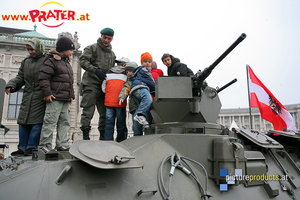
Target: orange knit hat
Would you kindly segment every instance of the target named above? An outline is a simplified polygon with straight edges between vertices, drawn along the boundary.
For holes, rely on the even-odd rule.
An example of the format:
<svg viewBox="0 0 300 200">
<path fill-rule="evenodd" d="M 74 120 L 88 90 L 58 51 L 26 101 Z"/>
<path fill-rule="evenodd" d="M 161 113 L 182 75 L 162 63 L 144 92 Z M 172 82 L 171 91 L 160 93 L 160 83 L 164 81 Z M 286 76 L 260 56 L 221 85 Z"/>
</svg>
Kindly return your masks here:
<svg viewBox="0 0 300 200">
<path fill-rule="evenodd" d="M 152 62 L 152 59 L 153 61 L 152 56 L 150 53 L 146 52 L 142 54 L 141 57 L 141 64 L 142 64 L 144 60 L 148 58 L 149 60 L 150 58 Z"/>
</svg>

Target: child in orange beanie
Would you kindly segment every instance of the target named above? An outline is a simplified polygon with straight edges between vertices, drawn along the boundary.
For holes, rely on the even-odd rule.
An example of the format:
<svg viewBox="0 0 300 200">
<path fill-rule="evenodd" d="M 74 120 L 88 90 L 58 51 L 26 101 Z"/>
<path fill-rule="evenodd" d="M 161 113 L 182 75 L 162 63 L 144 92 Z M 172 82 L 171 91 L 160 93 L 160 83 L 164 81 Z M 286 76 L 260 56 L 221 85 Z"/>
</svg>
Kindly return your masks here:
<svg viewBox="0 0 300 200">
<path fill-rule="evenodd" d="M 147 67 L 151 67 L 152 61 L 152 57 L 150 53 L 146 52 L 141 55 L 141 64 L 143 65 L 133 69 L 132 79 L 132 83 L 130 88 L 131 94 L 131 96 L 137 104 L 138 106 L 134 114 L 133 120 L 144 126 L 149 124 L 147 120 L 148 117 L 150 117 L 150 109 L 152 102 L 152 98 L 150 94 L 150 92 L 154 92 L 155 90 L 155 84 L 151 73 L 147 68 Z M 134 135 L 142 135 L 142 130 L 140 129 L 135 129 L 134 127 Z"/>
</svg>

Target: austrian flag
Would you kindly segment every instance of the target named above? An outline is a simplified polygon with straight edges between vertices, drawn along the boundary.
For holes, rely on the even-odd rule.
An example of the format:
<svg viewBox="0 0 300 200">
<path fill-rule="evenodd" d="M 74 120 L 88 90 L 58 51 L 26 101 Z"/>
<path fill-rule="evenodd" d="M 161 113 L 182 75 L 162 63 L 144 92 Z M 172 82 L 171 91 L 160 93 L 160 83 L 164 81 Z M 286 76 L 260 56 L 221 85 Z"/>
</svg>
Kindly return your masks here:
<svg viewBox="0 0 300 200">
<path fill-rule="evenodd" d="M 285 128 L 289 130 L 291 130 L 296 131 L 296 130 L 293 119 L 291 115 L 287 110 L 266 87 L 256 76 L 253 72 L 251 68 L 247 64 L 248 78 L 248 84 L 250 96 L 250 104 L 251 108 L 259 108 L 261 115 L 262 118 L 272 123 L 274 127 L 274 130 L 277 130 L 282 131 L 284 127 Z"/>
</svg>

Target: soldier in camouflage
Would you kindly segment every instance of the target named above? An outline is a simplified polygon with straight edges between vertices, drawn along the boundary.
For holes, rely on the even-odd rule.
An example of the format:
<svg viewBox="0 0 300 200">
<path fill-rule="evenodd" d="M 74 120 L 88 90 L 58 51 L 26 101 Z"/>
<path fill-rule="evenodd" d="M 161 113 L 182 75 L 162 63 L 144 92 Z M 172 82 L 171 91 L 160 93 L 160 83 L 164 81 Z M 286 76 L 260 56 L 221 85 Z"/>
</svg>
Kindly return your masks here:
<svg viewBox="0 0 300 200">
<path fill-rule="evenodd" d="M 105 95 L 101 92 L 101 85 L 106 75 L 106 72 L 110 70 L 115 64 L 116 57 L 112 49 L 111 42 L 113 39 L 114 33 L 113 29 L 109 28 L 105 28 L 101 30 L 101 37 L 97 41 L 97 43 L 87 46 L 84 50 L 84 52 L 80 58 L 80 65 L 85 71 L 85 72 L 82 78 L 81 89 L 82 98 L 80 106 L 83 108 L 81 118 L 81 129 L 83 132 L 83 140 L 89 140 L 89 133 L 91 128 L 90 123 L 95 111 L 95 107 L 96 105 L 99 115 L 98 129 L 100 133 L 100 140 L 104 140 L 106 109 L 104 105 L 104 99 Z"/>
</svg>

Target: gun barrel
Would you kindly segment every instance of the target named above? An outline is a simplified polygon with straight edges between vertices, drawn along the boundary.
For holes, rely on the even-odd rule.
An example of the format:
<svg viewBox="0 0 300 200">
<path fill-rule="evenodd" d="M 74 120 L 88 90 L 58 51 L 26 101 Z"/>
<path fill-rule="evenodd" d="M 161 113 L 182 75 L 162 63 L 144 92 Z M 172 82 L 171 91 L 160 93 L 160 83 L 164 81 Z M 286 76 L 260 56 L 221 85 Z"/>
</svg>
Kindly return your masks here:
<svg viewBox="0 0 300 200">
<path fill-rule="evenodd" d="M 219 64 L 234 48 L 241 42 L 246 38 L 246 34 L 244 33 L 242 33 L 240 37 L 224 52 L 210 67 L 216 68 L 214 67 Z"/>
<path fill-rule="evenodd" d="M 217 88 L 217 93 L 218 93 L 225 89 L 234 83 L 238 81 L 237 80 L 236 78 L 234 79 L 225 85 L 218 89 Z"/>
<path fill-rule="evenodd" d="M 242 33 L 239 37 L 217 60 L 207 68 L 202 71 L 202 72 L 198 74 L 198 73 L 196 74 L 195 79 L 196 79 L 198 83 L 202 83 L 210 74 L 215 67 L 233 50 L 236 46 L 246 38 L 246 34 L 244 33 Z"/>
</svg>

